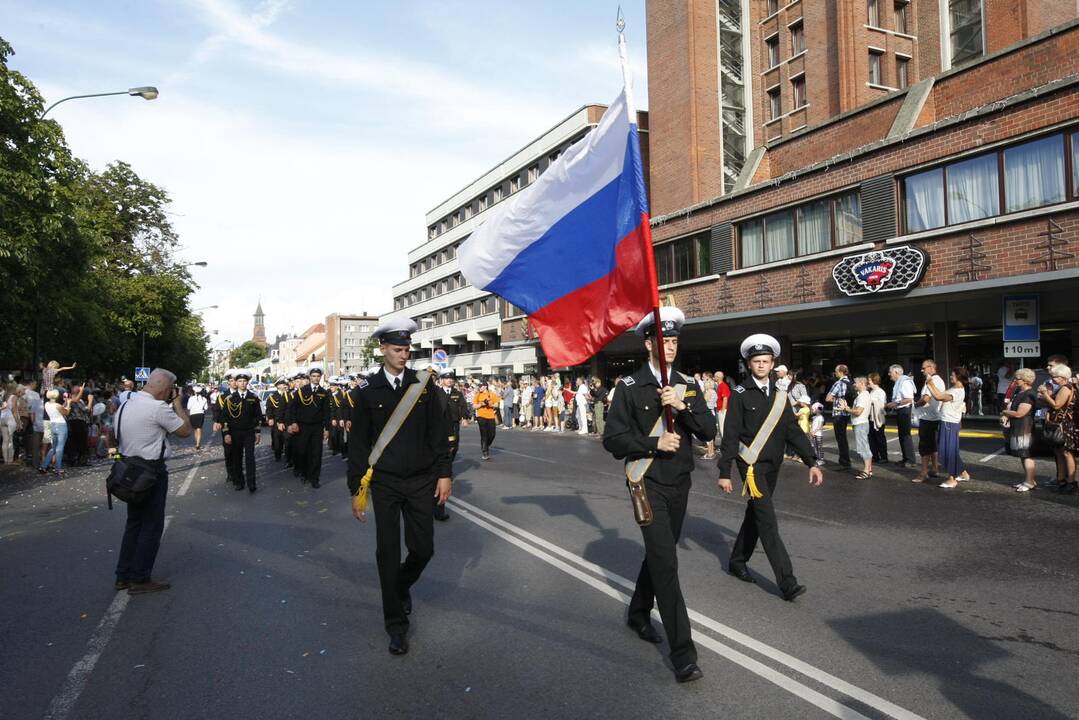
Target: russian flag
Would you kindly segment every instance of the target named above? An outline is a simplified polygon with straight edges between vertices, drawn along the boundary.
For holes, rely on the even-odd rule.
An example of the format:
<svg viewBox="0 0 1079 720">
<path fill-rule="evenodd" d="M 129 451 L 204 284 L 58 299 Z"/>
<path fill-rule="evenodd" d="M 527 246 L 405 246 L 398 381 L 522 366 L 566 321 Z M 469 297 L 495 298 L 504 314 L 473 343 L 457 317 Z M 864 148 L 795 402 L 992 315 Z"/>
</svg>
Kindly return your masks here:
<svg viewBox="0 0 1079 720">
<path fill-rule="evenodd" d="M 462 274 L 473 286 L 497 294 L 525 311 L 537 331 L 551 367 L 563 367 L 581 364 L 659 304 L 638 132 L 624 43 L 620 35 L 619 47 L 625 78 L 623 90 L 592 131 L 564 153 L 533 184 L 493 210 L 491 217 L 462 244 L 458 256 Z"/>
</svg>

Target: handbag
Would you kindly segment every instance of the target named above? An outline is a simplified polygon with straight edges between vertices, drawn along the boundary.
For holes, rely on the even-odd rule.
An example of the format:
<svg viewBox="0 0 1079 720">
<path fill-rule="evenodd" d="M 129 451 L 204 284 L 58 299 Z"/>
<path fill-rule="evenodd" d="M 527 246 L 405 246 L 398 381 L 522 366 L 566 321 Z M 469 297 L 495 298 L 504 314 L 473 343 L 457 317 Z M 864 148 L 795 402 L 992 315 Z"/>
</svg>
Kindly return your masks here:
<svg viewBox="0 0 1079 720">
<path fill-rule="evenodd" d="M 118 454 L 106 479 L 106 491 L 109 510 L 113 507 L 112 498 L 114 497 L 130 505 L 140 505 L 146 502 L 152 494 L 158 483 L 160 465 L 164 458 L 167 443 L 163 436 L 160 456 L 156 462 L 146 460 L 140 457 L 125 457 Z M 121 447 L 121 421 L 125 403 L 120 409 L 116 422 L 116 432 L 117 448 Z"/>
<path fill-rule="evenodd" d="M 1065 441 L 1064 430 L 1062 425 L 1058 423 L 1045 422 L 1043 429 L 1043 436 L 1046 442 L 1053 446 L 1062 446 Z"/>
</svg>

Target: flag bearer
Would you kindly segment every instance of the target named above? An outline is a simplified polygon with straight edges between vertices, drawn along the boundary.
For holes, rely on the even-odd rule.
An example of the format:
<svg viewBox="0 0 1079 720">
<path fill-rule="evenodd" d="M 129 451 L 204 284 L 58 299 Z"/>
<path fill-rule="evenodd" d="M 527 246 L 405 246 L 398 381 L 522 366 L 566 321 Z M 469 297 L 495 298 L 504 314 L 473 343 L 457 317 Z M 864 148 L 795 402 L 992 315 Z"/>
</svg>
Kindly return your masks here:
<svg viewBox="0 0 1079 720">
<path fill-rule="evenodd" d="M 654 643 L 663 642 L 650 620 L 653 604 L 657 604 L 668 642 L 670 659 L 678 682 L 689 682 L 702 677 L 678 575 L 677 546 L 685 517 L 691 484 L 690 474 L 695 464 L 692 439 L 708 442 L 716 436 L 716 424 L 693 377 L 672 371 L 669 385 L 661 387 L 659 353 L 663 352 L 668 366 L 676 360 L 680 330 L 685 318 L 681 310 L 665 306 L 660 310 L 663 338 L 662 348 L 657 345 L 654 318 L 650 312 L 636 327 L 650 360 L 618 385 L 606 420 L 603 438 L 604 447 L 617 458 L 627 460 L 627 476 L 642 477 L 653 515 L 652 523 L 642 526 L 645 552 L 628 612 L 627 624 L 643 640 Z M 667 431 L 663 423 L 663 406 L 669 406 L 674 416 L 674 432 Z"/>
</svg>

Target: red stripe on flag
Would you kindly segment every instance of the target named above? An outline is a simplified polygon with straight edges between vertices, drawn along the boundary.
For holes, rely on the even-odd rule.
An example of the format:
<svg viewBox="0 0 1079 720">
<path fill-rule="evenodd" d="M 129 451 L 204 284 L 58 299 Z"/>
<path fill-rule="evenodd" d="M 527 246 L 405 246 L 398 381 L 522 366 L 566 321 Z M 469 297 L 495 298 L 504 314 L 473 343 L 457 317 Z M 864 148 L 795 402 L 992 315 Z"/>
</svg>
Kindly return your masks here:
<svg viewBox="0 0 1079 720">
<path fill-rule="evenodd" d="M 538 332 L 542 347 L 551 367 L 567 367 L 583 363 L 626 330 L 633 327 L 652 309 L 656 295 L 656 287 L 650 282 L 645 237 L 649 217 L 642 212 L 642 223 L 615 246 L 615 265 L 612 272 L 548 304 L 529 317 Z"/>
</svg>

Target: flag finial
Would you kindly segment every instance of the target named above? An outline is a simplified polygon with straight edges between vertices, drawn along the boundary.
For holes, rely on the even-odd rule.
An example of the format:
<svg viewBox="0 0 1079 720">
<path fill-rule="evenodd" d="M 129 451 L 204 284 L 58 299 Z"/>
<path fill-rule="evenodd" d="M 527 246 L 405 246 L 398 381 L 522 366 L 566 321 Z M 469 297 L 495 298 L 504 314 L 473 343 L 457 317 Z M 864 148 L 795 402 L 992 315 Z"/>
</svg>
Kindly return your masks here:
<svg viewBox="0 0 1079 720">
<path fill-rule="evenodd" d="M 616 28 L 619 34 L 623 33 L 625 26 L 625 21 L 622 10 L 620 4 L 618 7 L 616 23 Z"/>
</svg>

